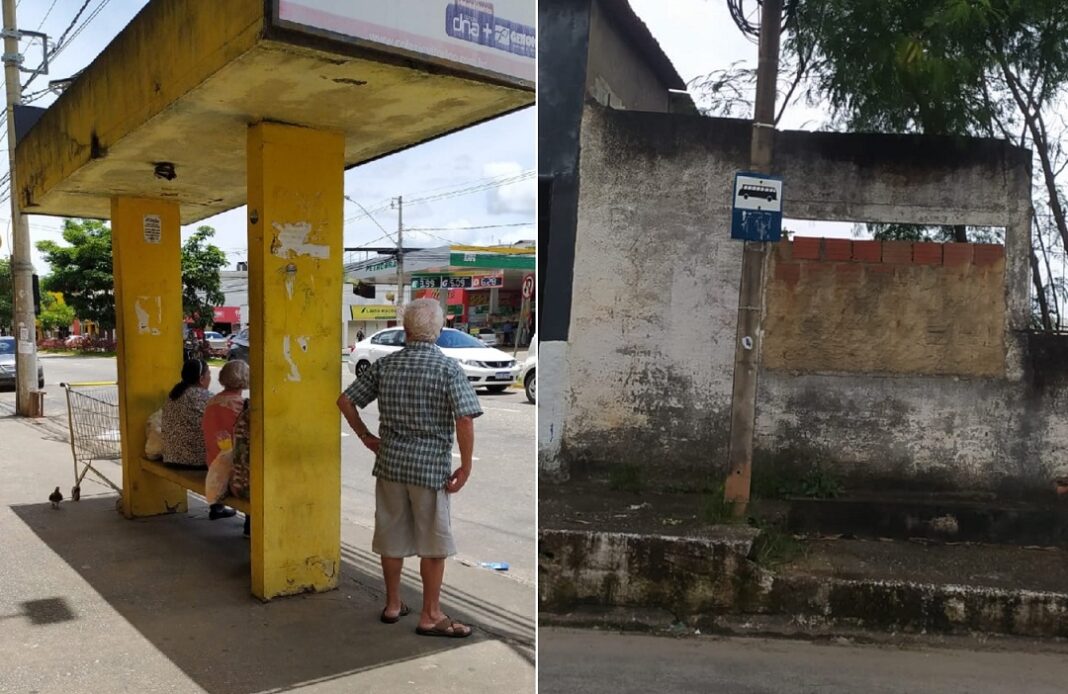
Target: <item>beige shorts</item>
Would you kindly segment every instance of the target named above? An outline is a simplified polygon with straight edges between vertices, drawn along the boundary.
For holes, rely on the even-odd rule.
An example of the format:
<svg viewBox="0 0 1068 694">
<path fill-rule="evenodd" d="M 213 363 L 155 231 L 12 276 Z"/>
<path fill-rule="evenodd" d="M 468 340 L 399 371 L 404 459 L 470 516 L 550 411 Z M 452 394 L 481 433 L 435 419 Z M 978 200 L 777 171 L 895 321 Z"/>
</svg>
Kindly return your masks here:
<svg viewBox="0 0 1068 694">
<path fill-rule="evenodd" d="M 436 490 L 425 487 L 404 484 L 376 478 L 376 499 L 375 522 L 372 550 L 379 555 L 390 558 L 417 556 L 425 558 L 442 558 L 453 555 L 456 551 L 451 532 L 450 509 L 450 498 L 444 489 Z"/>
</svg>

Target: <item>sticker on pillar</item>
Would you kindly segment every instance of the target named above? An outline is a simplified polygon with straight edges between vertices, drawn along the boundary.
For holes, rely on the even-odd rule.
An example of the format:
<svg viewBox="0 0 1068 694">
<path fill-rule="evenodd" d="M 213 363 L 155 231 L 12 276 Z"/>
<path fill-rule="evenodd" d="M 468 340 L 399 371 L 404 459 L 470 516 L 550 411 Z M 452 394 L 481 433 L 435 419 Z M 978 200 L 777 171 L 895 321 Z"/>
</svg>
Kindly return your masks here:
<svg viewBox="0 0 1068 694">
<path fill-rule="evenodd" d="M 330 250 L 328 245 L 308 243 L 312 228 L 309 222 L 277 223 L 272 224 L 277 233 L 271 245 L 271 250 L 274 255 L 281 258 L 289 258 L 297 256 L 305 256 L 322 259 L 330 258 Z"/>
<path fill-rule="evenodd" d="M 781 177 L 752 173 L 737 173 L 735 179 L 732 212 L 731 239 L 762 242 L 776 242 L 781 239 L 782 225 L 782 197 L 783 181 Z"/>
<path fill-rule="evenodd" d="M 283 354 L 284 358 L 290 367 L 290 372 L 286 375 L 286 380 L 293 382 L 301 382 L 301 375 L 297 365 L 293 358 L 291 343 L 291 337 L 287 335 L 283 337 Z M 299 336 L 297 339 L 297 344 L 301 351 L 306 353 L 308 349 L 309 340 L 308 336 Z"/>
<path fill-rule="evenodd" d="M 144 215 L 143 220 L 143 232 L 145 243 L 161 244 L 162 228 L 161 217 L 157 215 Z"/>
<path fill-rule="evenodd" d="M 142 296 L 138 296 L 134 304 L 134 309 L 137 320 L 138 328 L 138 334 L 149 334 L 159 336 L 162 323 L 162 306 L 161 297 Z M 151 314 L 154 308 L 154 316 Z"/>
</svg>

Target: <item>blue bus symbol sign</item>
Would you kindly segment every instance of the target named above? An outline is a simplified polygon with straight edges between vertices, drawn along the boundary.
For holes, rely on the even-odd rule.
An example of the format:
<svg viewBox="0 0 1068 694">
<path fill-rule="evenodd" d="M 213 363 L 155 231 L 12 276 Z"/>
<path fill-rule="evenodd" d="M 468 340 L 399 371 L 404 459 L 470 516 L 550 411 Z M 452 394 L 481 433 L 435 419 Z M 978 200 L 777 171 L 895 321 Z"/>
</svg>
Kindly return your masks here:
<svg viewBox="0 0 1068 694">
<path fill-rule="evenodd" d="M 776 242 L 781 239 L 782 225 L 782 178 L 758 173 L 737 173 L 735 179 L 733 194 L 731 238 L 739 240 L 766 242 Z"/>
</svg>

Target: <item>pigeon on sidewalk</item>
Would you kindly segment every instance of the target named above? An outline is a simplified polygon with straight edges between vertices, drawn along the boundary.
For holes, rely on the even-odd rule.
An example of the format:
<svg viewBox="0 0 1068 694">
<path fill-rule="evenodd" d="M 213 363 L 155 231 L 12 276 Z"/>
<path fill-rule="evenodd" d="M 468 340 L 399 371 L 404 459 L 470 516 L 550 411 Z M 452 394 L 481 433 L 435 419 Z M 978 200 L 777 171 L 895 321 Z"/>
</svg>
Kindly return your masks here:
<svg viewBox="0 0 1068 694">
<path fill-rule="evenodd" d="M 49 495 L 49 500 L 53 509 L 59 509 L 59 504 L 64 498 L 61 492 L 59 487 L 57 486 L 52 494 Z"/>
</svg>

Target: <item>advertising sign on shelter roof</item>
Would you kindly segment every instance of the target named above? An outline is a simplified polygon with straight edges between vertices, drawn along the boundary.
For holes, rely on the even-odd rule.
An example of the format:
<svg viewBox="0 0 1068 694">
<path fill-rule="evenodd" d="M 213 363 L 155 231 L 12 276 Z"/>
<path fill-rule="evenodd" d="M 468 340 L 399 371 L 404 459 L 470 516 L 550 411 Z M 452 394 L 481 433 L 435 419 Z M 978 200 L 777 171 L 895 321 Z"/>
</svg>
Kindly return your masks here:
<svg viewBox="0 0 1068 694">
<path fill-rule="evenodd" d="M 527 86 L 534 83 L 536 42 L 534 4 L 529 0 L 333 0 L 275 0 L 275 22 L 294 25 L 337 38 L 358 41 L 389 52 L 418 57 L 430 62 L 470 68 L 512 83 Z"/>
</svg>

